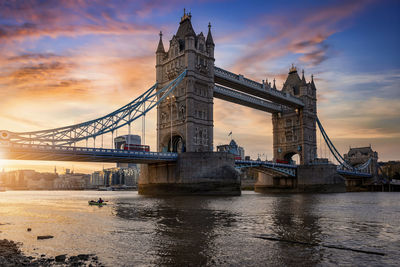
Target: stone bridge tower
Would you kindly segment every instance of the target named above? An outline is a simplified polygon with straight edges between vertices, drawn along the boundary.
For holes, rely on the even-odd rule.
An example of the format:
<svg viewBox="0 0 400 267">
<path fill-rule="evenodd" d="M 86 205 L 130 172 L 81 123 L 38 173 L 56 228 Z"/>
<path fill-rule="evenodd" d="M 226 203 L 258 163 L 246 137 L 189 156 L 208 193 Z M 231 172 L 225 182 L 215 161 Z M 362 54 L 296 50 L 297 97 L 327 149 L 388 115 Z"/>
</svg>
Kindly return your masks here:
<svg viewBox="0 0 400 267">
<path fill-rule="evenodd" d="M 307 164 L 314 160 L 317 156 L 316 133 L 316 120 L 317 116 L 316 97 L 316 88 L 312 77 L 311 82 L 307 83 L 304 77 L 304 70 L 301 80 L 296 69 L 292 64 L 287 78 L 283 86 L 282 91 L 288 93 L 301 99 L 305 105 L 303 108 L 295 110 L 285 107 L 282 113 L 273 114 L 272 118 L 273 124 L 273 147 L 275 160 L 290 161 L 293 155 L 298 154 L 300 157 L 300 164 Z"/>
<path fill-rule="evenodd" d="M 193 29 L 191 22 L 191 14 L 184 12 L 177 32 L 170 41 L 168 52 L 164 50 L 161 32 L 159 42 L 156 53 L 156 78 L 159 90 L 174 79 L 185 69 L 187 69 L 187 75 L 171 95 L 158 105 L 157 110 L 157 129 L 158 151 L 191 152 L 204 152 L 213 150 L 213 99 L 214 77 L 214 44 L 211 32 L 211 25 L 209 24 L 207 38 L 201 33 L 197 35 Z"/>
</svg>

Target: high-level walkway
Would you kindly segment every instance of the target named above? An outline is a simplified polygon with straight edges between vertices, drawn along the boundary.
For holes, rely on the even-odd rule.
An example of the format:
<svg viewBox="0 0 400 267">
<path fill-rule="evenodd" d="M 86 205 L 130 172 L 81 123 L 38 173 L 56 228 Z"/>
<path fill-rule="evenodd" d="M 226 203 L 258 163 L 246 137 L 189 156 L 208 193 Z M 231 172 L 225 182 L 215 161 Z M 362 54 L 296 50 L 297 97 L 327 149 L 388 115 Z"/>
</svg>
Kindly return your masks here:
<svg viewBox="0 0 400 267">
<path fill-rule="evenodd" d="M 214 97 L 217 98 L 234 103 L 271 113 L 282 112 L 282 106 L 278 104 L 273 103 L 244 93 L 220 86 L 216 85 L 214 88 Z"/>
<path fill-rule="evenodd" d="M 298 98 L 291 95 L 287 93 L 276 90 L 271 88 L 267 88 L 262 84 L 249 79 L 244 77 L 243 75 L 239 75 L 228 71 L 218 67 L 215 67 L 214 70 L 215 71 L 214 76 L 215 83 L 228 87 L 229 87 L 244 93 L 261 98 L 261 99 L 270 101 L 290 107 L 295 108 L 300 108 L 304 106 L 304 103 Z"/>
</svg>

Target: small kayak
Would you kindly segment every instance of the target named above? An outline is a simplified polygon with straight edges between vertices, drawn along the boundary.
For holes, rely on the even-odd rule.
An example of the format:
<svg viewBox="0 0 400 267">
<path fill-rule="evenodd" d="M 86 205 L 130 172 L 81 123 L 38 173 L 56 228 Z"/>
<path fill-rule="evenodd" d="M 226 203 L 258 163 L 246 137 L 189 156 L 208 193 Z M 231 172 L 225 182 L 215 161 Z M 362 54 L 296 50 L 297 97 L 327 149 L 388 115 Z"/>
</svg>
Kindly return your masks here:
<svg viewBox="0 0 400 267">
<path fill-rule="evenodd" d="M 88 204 L 91 205 L 95 205 L 100 206 L 107 205 L 107 204 L 103 202 L 104 203 L 100 203 L 96 201 L 88 201 Z"/>
</svg>

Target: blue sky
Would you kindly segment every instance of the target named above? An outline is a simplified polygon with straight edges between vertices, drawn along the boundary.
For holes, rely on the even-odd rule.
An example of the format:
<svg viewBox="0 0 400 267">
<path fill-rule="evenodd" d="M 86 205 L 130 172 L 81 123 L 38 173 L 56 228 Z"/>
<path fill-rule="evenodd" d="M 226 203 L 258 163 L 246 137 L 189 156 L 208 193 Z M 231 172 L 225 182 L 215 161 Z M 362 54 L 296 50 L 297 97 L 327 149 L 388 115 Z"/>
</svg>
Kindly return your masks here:
<svg viewBox="0 0 400 267">
<path fill-rule="evenodd" d="M 159 37 L 158 32 L 162 29 L 165 47 L 176 31 L 184 8 L 192 13 L 192 22 L 196 33 L 205 32 L 210 21 L 216 48 L 216 65 L 259 81 L 276 79 L 280 89 L 293 62 L 299 70 L 304 69 L 307 81 L 314 74 L 318 95 L 318 114 L 329 135 L 342 153 L 346 153 L 349 146 L 363 146 L 371 144 L 379 154 L 381 160 L 400 159 L 400 53 L 398 49 L 400 41 L 400 2 L 395 0 L 371 1 L 171 1 L 138 1 L 72 0 L 48 1 L 31 0 L 27 1 L 0 1 L 0 129 L 23 131 L 51 128 L 95 118 L 111 111 L 128 102 L 154 83 L 155 51 Z M 233 129 L 234 136 L 252 157 L 265 153 L 272 158 L 272 124 L 268 114 L 216 100 L 215 105 L 215 145 L 229 142 L 227 134 Z M 8 168 L 28 168 L 52 169 L 54 163 L 2 162 Z M 155 114 L 148 117 L 148 143 L 155 148 Z M 99 166 L 76 164 L 76 168 L 88 172 Z M 67 167 L 71 163 L 61 163 Z"/>
</svg>

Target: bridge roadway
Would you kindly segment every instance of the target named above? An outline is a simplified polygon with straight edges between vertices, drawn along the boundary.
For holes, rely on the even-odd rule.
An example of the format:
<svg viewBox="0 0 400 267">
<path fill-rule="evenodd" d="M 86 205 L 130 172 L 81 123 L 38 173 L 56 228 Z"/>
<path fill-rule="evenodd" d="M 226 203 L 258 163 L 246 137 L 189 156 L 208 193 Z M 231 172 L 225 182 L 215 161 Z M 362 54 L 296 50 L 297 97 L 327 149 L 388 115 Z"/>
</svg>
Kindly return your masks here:
<svg viewBox="0 0 400 267">
<path fill-rule="evenodd" d="M 337 172 L 341 175 L 346 177 L 363 178 L 371 178 L 372 176 L 372 175 L 368 173 L 358 172 L 349 171 L 338 169 Z"/>
<path fill-rule="evenodd" d="M 283 173 L 293 177 L 297 176 L 296 175 L 297 165 L 279 163 L 275 163 L 270 161 L 266 161 L 244 160 L 235 160 L 236 169 L 237 168 L 244 168 L 259 167 L 263 167 L 271 169 L 281 173 Z M 362 172 L 342 170 L 343 169 L 337 169 L 338 174 L 342 175 L 346 177 L 359 178 L 371 178 L 372 176 L 371 174 Z"/>
<path fill-rule="evenodd" d="M 172 162 L 178 160 L 178 153 L 164 152 L 151 152 L 131 151 L 115 149 L 93 148 L 66 146 L 41 145 L 31 144 L 19 144 L 8 142 L 10 143 L 0 143 L 0 158 L 11 160 L 32 160 L 55 161 L 97 162 L 124 163 L 135 163 L 142 164 L 151 163 Z M 244 160 L 235 160 L 236 168 L 264 167 L 293 177 L 296 176 L 297 165 L 277 163 L 266 161 Z M 371 177 L 371 174 L 366 173 L 346 171 L 337 169 L 339 174 L 349 177 Z"/>
<path fill-rule="evenodd" d="M 283 173 L 293 177 L 297 176 L 296 175 L 297 165 L 286 164 L 270 162 L 271 161 L 266 161 L 246 160 L 235 160 L 236 169 L 237 168 L 243 168 L 262 167 L 270 169 L 271 169 L 278 172 L 279 173 Z"/>
<path fill-rule="evenodd" d="M 64 146 L 41 145 L 21 144 L 10 143 L 5 145 L 0 145 L 0 156 L 6 159 L 15 160 L 32 160 L 55 161 L 66 161 L 89 162 L 100 162 L 123 163 L 155 163 L 160 162 L 177 161 L 178 153 L 160 152 L 152 152 L 132 151 L 113 149 Z"/>
<path fill-rule="evenodd" d="M 268 100 L 274 102 L 272 103 L 280 104 L 294 108 L 300 108 L 304 106 L 304 103 L 300 99 L 289 94 L 278 90 L 272 89 L 268 89 L 262 84 L 246 78 L 242 75 L 238 75 L 218 67 L 214 67 L 214 79 L 215 83 L 222 85 L 253 96 L 256 96 L 264 100 Z"/>
</svg>

